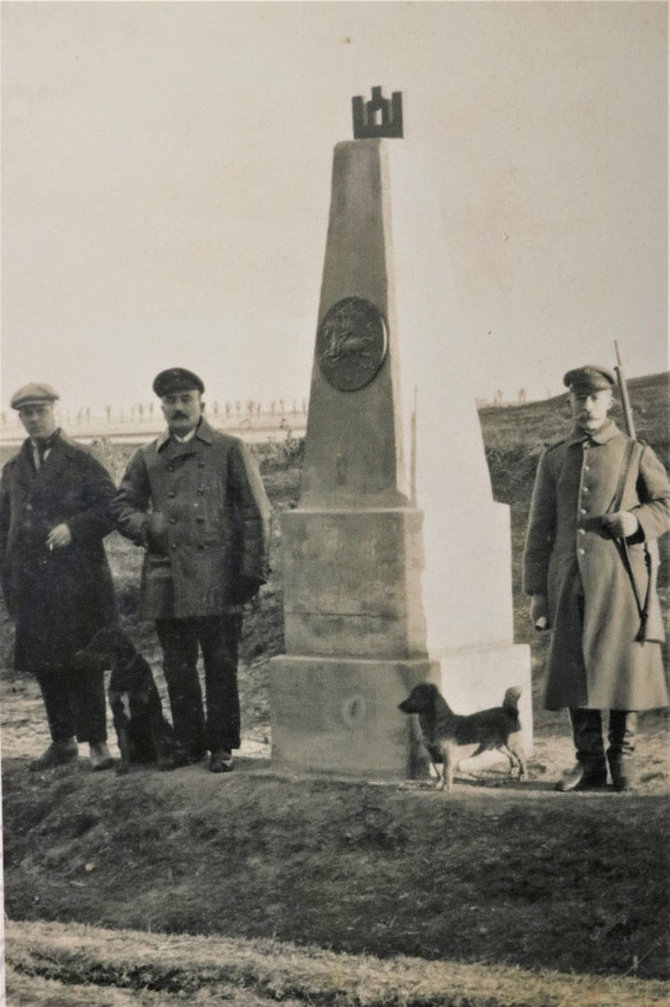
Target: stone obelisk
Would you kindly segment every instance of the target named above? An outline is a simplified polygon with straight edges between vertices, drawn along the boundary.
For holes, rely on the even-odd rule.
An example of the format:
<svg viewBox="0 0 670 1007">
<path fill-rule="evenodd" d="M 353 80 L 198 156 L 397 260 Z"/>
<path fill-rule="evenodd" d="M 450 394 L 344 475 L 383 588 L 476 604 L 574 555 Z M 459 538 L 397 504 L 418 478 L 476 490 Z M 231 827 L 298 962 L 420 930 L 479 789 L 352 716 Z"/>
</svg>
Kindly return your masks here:
<svg viewBox="0 0 670 1007">
<path fill-rule="evenodd" d="M 460 362 L 463 353 L 448 268 L 448 256 L 433 186 L 419 158 L 403 138 L 401 94 L 385 100 L 376 86 L 370 101 L 354 98 L 354 140 L 335 145 L 331 201 L 306 434 L 302 487 L 298 508 L 282 515 L 281 533 L 286 653 L 271 661 L 272 762 L 297 769 L 377 778 L 407 776 L 416 750 L 415 726 L 396 707 L 417 681 L 435 681 L 458 713 L 499 704 L 508 685 L 523 686 L 522 718 L 528 743 L 532 737 L 528 651 L 512 644 L 509 509 L 493 502 L 477 413 Z"/>
</svg>

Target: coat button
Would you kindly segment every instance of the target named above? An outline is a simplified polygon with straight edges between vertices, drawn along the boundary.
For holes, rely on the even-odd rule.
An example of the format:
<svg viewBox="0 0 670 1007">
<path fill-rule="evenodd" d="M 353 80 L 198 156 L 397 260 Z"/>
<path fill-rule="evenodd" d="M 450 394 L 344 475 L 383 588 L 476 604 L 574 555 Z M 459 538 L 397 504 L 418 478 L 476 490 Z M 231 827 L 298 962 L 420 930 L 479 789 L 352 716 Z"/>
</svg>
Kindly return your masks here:
<svg viewBox="0 0 670 1007">
<path fill-rule="evenodd" d="M 588 493 L 589 491 L 588 487 L 584 486 L 582 489 L 583 494 L 584 493 Z"/>
<path fill-rule="evenodd" d="M 174 525 L 175 524 L 177 523 L 177 519 L 174 517 L 172 517 L 169 519 L 169 523 Z"/>
<path fill-rule="evenodd" d="M 167 467 L 167 471 L 169 472 L 173 472 L 174 470 L 174 466 L 172 465 L 168 465 Z"/>
<path fill-rule="evenodd" d="M 585 549 L 579 547 L 578 552 L 581 555 L 585 555 Z"/>
<path fill-rule="evenodd" d="M 580 535 L 585 535 L 586 533 L 585 529 L 583 528 L 579 528 L 578 530 Z"/>
<path fill-rule="evenodd" d="M 177 493 L 173 490 L 169 490 L 167 494 L 168 498 L 175 498 L 176 494 Z"/>
</svg>

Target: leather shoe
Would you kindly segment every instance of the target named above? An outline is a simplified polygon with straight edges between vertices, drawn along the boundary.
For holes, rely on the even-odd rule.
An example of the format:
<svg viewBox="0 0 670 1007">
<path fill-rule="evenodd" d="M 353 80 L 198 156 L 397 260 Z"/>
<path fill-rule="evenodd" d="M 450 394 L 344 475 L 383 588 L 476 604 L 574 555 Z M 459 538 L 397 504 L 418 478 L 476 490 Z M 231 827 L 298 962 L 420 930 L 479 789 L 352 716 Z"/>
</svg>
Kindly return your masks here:
<svg viewBox="0 0 670 1007">
<path fill-rule="evenodd" d="M 97 771 L 105 770 L 113 766 L 114 760 L 105 742 L 98 742 L 96 743 L 90 743 L 90 760 L 92 770 Z"/>
<path fill-rule="evenodd" d="M 565 774 L 563 778 L 556 783 L 554 789 L 561 792 L 573 792 L 600 789 L 605 786 L 607 779 L 606 766 L 588 767 L 578 762 L 572 770 Z"/>
<path fill-rule="evenodd" d="M 52 742 L 44 752 L 37 759 L 32 761 L 29 765 L 30 771 L 38 771 L 74 761 L 78 758 L 78 746 L 75 739 L 72 737 L 68 739 Z"/>
<path fill-rule="evenodd" d="M 212 752 L 210 757 L 209 770 L 215 773 L 224 773 L 233 771 L 233 760 L 231 751 L 227 749 L 220 749 Z"/>
</svg>

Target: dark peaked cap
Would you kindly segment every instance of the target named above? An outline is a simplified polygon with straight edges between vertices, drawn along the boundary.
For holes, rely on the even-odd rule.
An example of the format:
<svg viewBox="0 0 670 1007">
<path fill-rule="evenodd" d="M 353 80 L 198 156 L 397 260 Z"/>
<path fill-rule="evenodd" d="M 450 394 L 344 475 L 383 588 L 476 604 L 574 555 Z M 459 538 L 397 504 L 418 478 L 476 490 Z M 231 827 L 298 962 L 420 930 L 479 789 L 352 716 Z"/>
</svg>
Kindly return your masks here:
<svg viewBox="0 0 670 1007">
<path fill-rule="evenodd" d="M 204 383 L 195 373 L 183 368 L 170 368 L 159 373 L 154 380 L 153 385 L 153 390 L 159 398 L 177 391 L 183 391 L 195 389 L 202 393 L 205 389 Z"/>
<path fill-rule="evenodd" d="M 565 386 L 572 391 L 598 391 L 606 389 L 612 390 L 616 383 L 616 377 L 610 369 L 599 365 L 588 365 L 568 371 L 565 375 L 563 381 Z"/>
</svg>

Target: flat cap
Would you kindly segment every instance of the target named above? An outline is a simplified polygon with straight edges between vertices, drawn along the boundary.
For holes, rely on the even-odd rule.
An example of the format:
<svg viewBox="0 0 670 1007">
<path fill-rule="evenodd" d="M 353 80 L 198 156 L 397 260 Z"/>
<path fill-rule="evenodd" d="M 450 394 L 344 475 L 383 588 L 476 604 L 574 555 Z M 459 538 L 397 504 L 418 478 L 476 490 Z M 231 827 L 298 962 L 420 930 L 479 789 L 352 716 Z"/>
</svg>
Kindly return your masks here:
<svg viewBox="0 0 670 1007">
<path fill-rule="evenodd" d="M 564 385 L 572 391 L 598 391 L 608 389 L 612 390 L 616 383 L 616 377 L 610 369 L 599 365 L 588 365 L 568 371 L 563 378 Z"/>
<path fill-rule="evenodd" d="M 153 390 L 159 398 L 177 391 L 183 391 L 195 389 L 202 393 L 205 389 L 204 383 L 195 373 L 183 368 L 170 368 L 159 373 L 154 380 L 153 385 Z"/>
<path fill-rule="evenodd" d="M 28 405 L 39 404 L 47 402 L 53 402 L 59 399 L 59 396 L 53 387 L 45 383 L 36 383 L 32 382 L 25 385 L 18 389 L 11 398 L 10 403 L 11 408 L 18 410 Z"/>
</svg>

